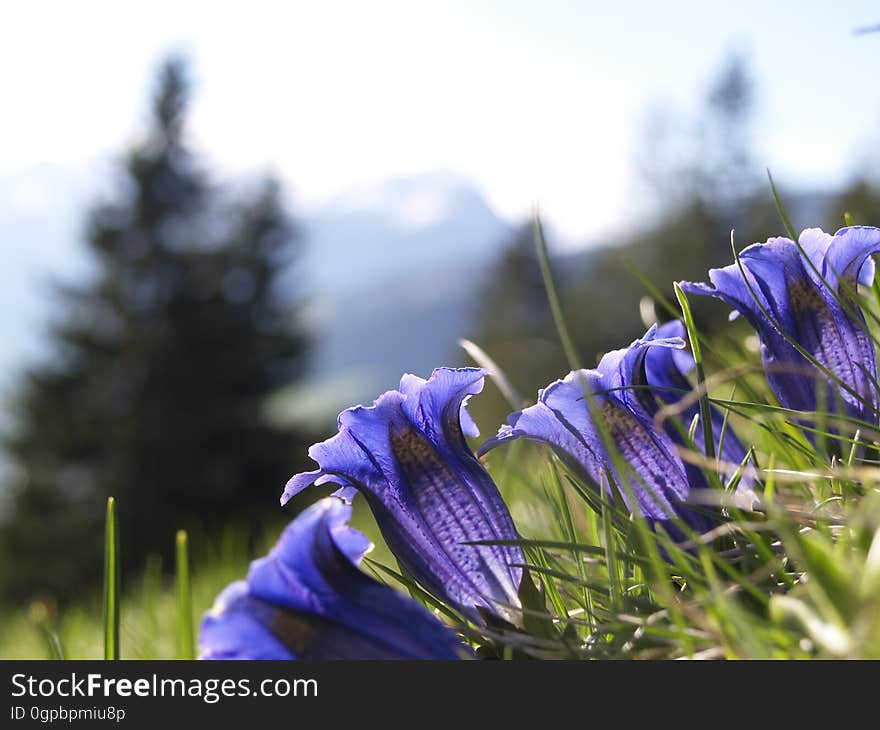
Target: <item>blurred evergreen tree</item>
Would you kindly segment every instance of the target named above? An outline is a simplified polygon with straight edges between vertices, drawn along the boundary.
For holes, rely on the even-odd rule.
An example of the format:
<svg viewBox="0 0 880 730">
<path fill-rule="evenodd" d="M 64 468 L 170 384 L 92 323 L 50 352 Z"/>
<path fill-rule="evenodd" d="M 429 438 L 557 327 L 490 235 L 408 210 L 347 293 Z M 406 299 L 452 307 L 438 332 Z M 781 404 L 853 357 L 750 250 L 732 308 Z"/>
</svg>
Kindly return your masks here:
<svg viewBox="0 0 880 730">
<path fill-rule="evenodd" d="M 555 340 L 549 328 L 553 325 L 534 243 L 534 223 L 526 221 L 516 228 L 495 263 L 493 272 L 480 298 L 484 310 L 492 315 L 483 322 L 483 329 L 475 336 L 479 342 L 498 362 L 525 361 L 526 368 L 508 374 L 516 388 L 526 386 L 530 381 L 528 366 L 528 354 L 540 350 L 555 350 Z"/>
<path fill-rule="evenodd" d="M 736 207 L 743 202 L 747 204 L 757 185 L 761 181 L 753 154 L 754 85 L 745 57 L 735 53 L 726 58 L 710 85 L 704 99 L 702 114 L 697 121 L 697 148 L 692 162 L 696 197 L 711 208 Z"/>
<path fill-rule="evenodd" d="M 485 286 L 477 300 L 483 316 L 477 324 L 472 337 L 505 371 L 512 384 L 524 397 L 529 395 L 532 387 L 547 371 L 546 362 L 556 359 L 558 346 L 534 242 L 534 222 L 525 221 L 513 230 L 509 240 L 503 246 Z M 498 423 L 510 410 L 509 405 L 495 388 L 487 388 L 482 396 L 469 406 L 485 423 Z"/>
<path fill-rule="evenodd" d="M 214 185 L 185 142 L 185 125 L 190 92 L 184 62 L 171 58 L 161 67 L 147 135 L 124 157 L 120 184 L 113 198 L 94 207 L 87 221 L 87 241 L 96 265 L 94 279 L 84 286 L 58 286 L 63 310 L 52 331 L 54 349 L 51 361 L 27 373 L 18 404 L 18 427 L 5 444 L 17 475 L 11 516 L 0 532 L 3 553 L 10 559 L 1 579 L 7 599 L 48 591 L 64 598 L 100 580 L 104 501 L 109 494 L 118 497 L 124 564 L 140 568 L 147 553 L 171 548 L 174 531 L 182 527 L 215 532 L 230 521 L 253 523 L 275 506 L 284 481 L 303 461 L 305 436 L 274 427 L 264 417 L 265 400 L 278 388 L 295 380 L 304 370 L 307 341 L 295 315 L 296 302 L 276 291 L 275 276 L 296 254 L 296 231 L 284 208 L 280 187 L 270 179 L 237 187 L 234 193 Z"/>
</svg>

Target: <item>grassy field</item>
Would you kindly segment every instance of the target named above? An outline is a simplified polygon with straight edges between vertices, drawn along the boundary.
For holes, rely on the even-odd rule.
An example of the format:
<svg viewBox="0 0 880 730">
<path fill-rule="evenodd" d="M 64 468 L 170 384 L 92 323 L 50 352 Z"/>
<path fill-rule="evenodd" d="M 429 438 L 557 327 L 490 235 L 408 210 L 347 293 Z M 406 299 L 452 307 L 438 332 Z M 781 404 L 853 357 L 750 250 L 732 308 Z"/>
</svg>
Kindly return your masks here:
<svg viewBox="0 0 880 730">
<path fill-rule="evenodd" d="M 658 658 L 663 657 L 734 658 L 880 657 L 880 497 L 877 493 L 875 467 L 833 470 L 812 465 L 778 472 L 764 484 L 765 512 L 734 514 L 712 547 L 701 547 L 694 553 L 672 552 L 673 564 L 656 560 L 656 547 L 631 524 L 608 529 L 601 512 L 584 503 L 578 490 L 555 476 L 564 473 L 537 448 L 523 443 L 505 457 L 491 457 L 491 468 L 506 494 L 528 550 L 534 573 L 544 584 L 549 614 L 557 626 L 568 628 L 559 644 L 535 640 L 521 648 L 538 655 L 613 658 Z M 4 658 L 99 658 L 104 655 L 101 597 L 96 596 L 55 616 L 39 603 L 9 613 L 0 624 L 0 655 Z M 121 657 L 126 658 L 172 658 L 180 656 L 179 615 L 173 581 L 161 575 L 159 563 L 152 558 L 141 575 L 124 580 L 121 614 Z M 209 556 L 195 562 L 192 569 L 193 612 L 197 618 L 208 609 L 217 593 L 231 581 L 244 576 L 250 557 L 242 537 L 231 530 Z M 359 505 L 354 523 L 380 543 L 370 558 L 394 566 L 363 504 Z M 265 538 L 265 549 L 272 544 L 275 530 Z"/>
</svg>

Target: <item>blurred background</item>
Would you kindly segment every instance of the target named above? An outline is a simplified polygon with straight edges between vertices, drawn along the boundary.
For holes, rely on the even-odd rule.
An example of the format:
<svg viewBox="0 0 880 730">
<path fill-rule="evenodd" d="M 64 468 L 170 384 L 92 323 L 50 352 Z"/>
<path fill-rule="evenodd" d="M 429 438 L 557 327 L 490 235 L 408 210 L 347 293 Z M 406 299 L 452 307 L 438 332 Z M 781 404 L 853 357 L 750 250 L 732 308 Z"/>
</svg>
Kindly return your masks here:
<svg viewBox="0 0 880 730">
<path fill-rule="evenodd" d="M 880 23 L 880 10 L 873 1 L 712 3 L 695 12 L 693 3 L 487 2 L 252 3 L 27 3 L 7 12 L 0 34 L 4 118 L 0 149 L 0 439 L 0 605 L 17 605 L 34 597 L 65 604 L 91 594 L 101 578 L 103 502 L 110 493 L 119 499 L 126 572 L 138 574 L 150 554 L 162 555 L 180 526 L 209 539 L 234 524 L 249 535 L 286 519 L 277 501 L 286 478 L 308 465 L 307 445 L 332 434 L 336 412 L 396 386 L 401 374 L 470 362 L 456 342 L 464 336 L 482 345 L 526 397 L 565 372 L 534 253 L 531 211 L 541 208 L 568 317 L 585 362 L 634 339 L 660 312 L 654 301 L 677 279 L 704 279 L 707 267 L 729 262 L 732 227 L 740 246 L 783 232 L 766 181 L 770 167 L 796 226 L 840 227 L 845 209 L 860 223 L 880 223 L 880 33 L 860 33 Z M 492 385 L 473 407 L 485 434 L 493 431 L 508 410 Z M 704 327 L 715 326 L 722 311 L 700 306 Z M 656 284 L 653 300 L 634 271 Z"/>
</svg>

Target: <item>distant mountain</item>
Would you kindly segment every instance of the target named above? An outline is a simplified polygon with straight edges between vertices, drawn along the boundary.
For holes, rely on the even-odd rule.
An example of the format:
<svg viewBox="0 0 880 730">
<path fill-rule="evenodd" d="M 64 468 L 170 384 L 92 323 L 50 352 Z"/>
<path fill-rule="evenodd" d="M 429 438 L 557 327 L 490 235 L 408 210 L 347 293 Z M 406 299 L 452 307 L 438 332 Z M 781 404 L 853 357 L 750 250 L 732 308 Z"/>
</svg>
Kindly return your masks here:
<svg viewBox="0 0 880 730">
<path fill-rule="evenodd" d="M 436 172 L 384 181 L 372 186 L 361 186 L 341 194 L 308 217 L 305 228 L 305 237 L 308 244 L 305 265 L 312 273 L 319 288 L 343 283 L 369 287 L 382 278 L 393 278 L 416 267 L 441 266 L 455 258 L 483 261 L 498 248 L 497 236 L 508 228 L 491 209 L 482 193 L 473 182 L 453 173 Z"/>
<path fill-rule="evenodd" d="M 316 339 L 308 382 L 284 395 L 273 411 L 285 418 L 308 419 L 325 417 L 348 405 L 371 402 L 376 395 L 396 385 L 403 371 L 427 376 L 433 367 L 461 361 L 457 340 L 470 333 L 478 295 L 487 270 L 512 231 L 510 226 L 491 210 L 484 196 L 470 181 L 449 173 L 434 173 L 386 181 L 374 187 L 355 189 L 338 197 L 306 221 L 307 255 L 291 275 L 307 275 L 312 289 L 311 323 Z"/>
</svg>

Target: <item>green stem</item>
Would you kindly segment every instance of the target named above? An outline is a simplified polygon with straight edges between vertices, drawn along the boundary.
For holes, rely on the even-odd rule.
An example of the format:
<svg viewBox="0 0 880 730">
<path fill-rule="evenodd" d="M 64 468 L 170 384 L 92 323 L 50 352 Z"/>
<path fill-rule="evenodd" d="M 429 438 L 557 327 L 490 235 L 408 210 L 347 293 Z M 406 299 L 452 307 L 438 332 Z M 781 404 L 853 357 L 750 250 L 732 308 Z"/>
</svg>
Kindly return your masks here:
<svg viewBox="0 0 880 730">
<path fill-rule="evenodd" d="M 175 565 L 176 569 L 177 602 L 178 624 L 178 659 L 195 659 L 195 647 L 192 608 L 192 594 L 188 550 L 188 533 L 184 530 L 179 530 L 176 535 Z"/>
<path fill-rule="evenodd" d="M 775 204 L 779 215 L 788 234 L 792 240 L 797 241 L 798 237 L 793 224 L 784 206 L 780 197 L 771 173 L 768 167 L 767 174 Z"/>
<path fill-rule="evenodd" d="M 680 305 L 692 352 L 695 363 L 695 369 L 698 387 L 700 391 L 699 407 L 704 439 L 704 447 L 707 458 L 714 459 L 715 455 L 715 448 L 708 391 L 705 385 L 705 375 L 699 337 L 689 304 L 685 294 L 677 282 L 674 285 L 675 293 Z"/>
<path fill-rule="evenodd" d="M 119 609 L 120 581 L 119 544 L 118 525 L 114 497 L 109 497 L 107 501 L 105 531 L 104 592 L 104 660 L 118 660 L 120 656 L 120 616 Z"/>
</svg>

